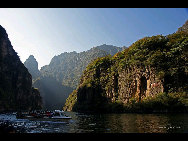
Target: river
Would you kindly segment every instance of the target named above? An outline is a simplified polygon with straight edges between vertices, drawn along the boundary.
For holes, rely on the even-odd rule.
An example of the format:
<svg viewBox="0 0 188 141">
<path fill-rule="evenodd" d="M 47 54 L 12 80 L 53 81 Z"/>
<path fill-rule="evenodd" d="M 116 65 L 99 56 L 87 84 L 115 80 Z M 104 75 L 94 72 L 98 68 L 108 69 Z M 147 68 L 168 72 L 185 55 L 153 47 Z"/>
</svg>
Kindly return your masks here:
<svg viewBox="0 0 188 141">
<path fill-rule="evenodd" d="M 0 114 L 0 124 L 7 121 L 16 129 L 20 132 L 25 133 L 188 133 L 188 114 L 84 114 L 72 112 L 66 112 L 66 116 L 67 115 L 72 117 L 72 119 L 68 121 L 39 121 L 37 120 L 33 121 L 26 119 L 17 119 L 15 115 L 11 114 Z"/>
</svg>

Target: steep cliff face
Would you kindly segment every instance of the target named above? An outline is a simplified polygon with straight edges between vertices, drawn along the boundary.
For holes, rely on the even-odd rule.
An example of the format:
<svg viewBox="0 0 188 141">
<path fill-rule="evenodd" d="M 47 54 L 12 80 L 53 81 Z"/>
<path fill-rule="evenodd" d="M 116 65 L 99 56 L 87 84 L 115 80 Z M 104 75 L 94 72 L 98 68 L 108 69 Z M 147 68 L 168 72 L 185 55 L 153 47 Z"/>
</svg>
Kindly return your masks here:
<svg viewBox="0 0 188 141">
<path fill-rule="evenodd" d="M 96 112 L 103 111 L 109 111 L 110 105 L 121 103 L 125 105 L 133 102 L 140 103 L 146 99 L 152 98 L 159 94 L 164 93 L 170 94 L 171 93 L 185 93 L 177 95 L 181 98 L 181 96 L 186 98 L 188 93 L 188 57 L 188 33 L 184 31 L 181 31 L 174 34 L 166 36 L 159 35 L 150 37 L 146 37 L 135 42 L 127 49 L 114 55 L 113 57 L 108 56 L 97 59 L 88 65 L 81 78 L 80 83 L 76 90 L 69 96 L 64 107 L 64 110 L 83 111 L 83 112 L 92 111 Z M 171 95 L 164 98 L 170 99 L 168 104 L 169 108 L 173 102 L 175 106 L 178 102 L 172 98 L 177 96 L 172 97 Z M 160 101 L 156 101 L 159 103 L 158 106 L 161 104 Z"/>
<path fill-rule="evenodd" d="M 32 88 L 32 79 L 30 74 L 27 69 L 24 65 L 20 60 L 17 54 L 14 50 L 9 39 L 7 34 L 5 30 L 1 25 L 0 28 L 0 111 L 11 110 L 26 110 L 30 109 L 41 108 L 41 98 L 39 93 L 36 89 Z"/>
<path fill-rule="evenodd" d="M 116 88 L 117 90 L 114 89 L 110 90 L 111 89 L 110 86 L 107 92 L 107 97 L 111 99 L 111 101 L 115 101 L 115 92 L 116 90 L 118 94 L 118 98 L 124 103 L 127 103 L 133 97 L 137 98 L 140 102 L 144 97 L 152 96 L 156 95 L 155 94 L 164 92 L 163 81 L 164 80 L 160 80 L 156 75 L 155 69 L 146 66 L 144 67 L 140 67 L 132 66 L 132 67 L 124 69 L 118 73 L 118 77 L 114 77 L 113 79 L 117 79 L 116 82 L 112 83 L 113 88 Z"/>
<path fill-rule="evenodd" d="M 34 57 L 33 55 L 30 55 L 28 59 L 24 62 L 25 67 L 27 68 L 29 72 L 32 76 L 32 80 L 34 80 L 38 78 L 39 76 L 40 78 L 40 71 L 38 69 L 38 63 Z"/>
</svg>

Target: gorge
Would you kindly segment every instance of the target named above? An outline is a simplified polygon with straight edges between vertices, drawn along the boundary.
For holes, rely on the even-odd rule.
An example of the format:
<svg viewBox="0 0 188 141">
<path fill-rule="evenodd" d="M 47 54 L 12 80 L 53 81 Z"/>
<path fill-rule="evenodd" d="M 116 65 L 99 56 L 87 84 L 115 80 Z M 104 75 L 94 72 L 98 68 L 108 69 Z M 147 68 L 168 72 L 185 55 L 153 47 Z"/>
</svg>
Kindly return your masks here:
<svg viewBox="0 0 188 141">
<path fill-rule="evenodd" d="M 183 26 L 179 28 L 177 32 L 166 36 L 160 35 L 149 37 L 145 37 L 137 41 L 127 48 L 125 47 L 118 47 L 104 44 L 100 46 L 94 47 L 89 50 L 78 53 L 74 51 L 69 53 L 65 52 L 57 56 L 53 57 L 49 65 L 43 66 L 39 72 L 38 63 L 34 56 L 30 55 L 23 65 L 13 48 L 9 40 L 5 30 L 1 27 L 1 71 L 1 110 L 28 109 L 38 109 L 42 108 L 42 102 L 44 109 L 63 109 L 67 111 L 99 111 L 113 112 L 117 110 L 124 111 L 142 111 L 147 109 L 156 110 L 151 108 L 160 105 L 158 110 L 164 109 L 169 112 L 168 107 L 173 107 L 170 111 L 177 110 L 178 106 L 185 110 L 187 103 L 187 87 L 188 82 L 187 69 L 188 71 L 187 62 L 187 40 L 188 34 L 187 29 L 188 21 Z"/>
</svg>

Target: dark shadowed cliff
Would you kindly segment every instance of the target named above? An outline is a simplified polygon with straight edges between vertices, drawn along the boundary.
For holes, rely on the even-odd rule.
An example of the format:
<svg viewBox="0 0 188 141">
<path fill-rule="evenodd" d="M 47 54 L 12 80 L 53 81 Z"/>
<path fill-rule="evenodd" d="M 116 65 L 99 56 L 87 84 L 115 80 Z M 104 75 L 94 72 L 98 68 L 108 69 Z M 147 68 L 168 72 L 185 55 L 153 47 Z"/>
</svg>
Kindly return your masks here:
<svg viewBox="0 0 188 141">
<path fill-rule="evenodd" d="M 40 109 L 42 105 L 41 100 L 40 94 L 38 90 L 32 87 L 32 80 L 31 75 L 28 71 L 26 67 L 24 65 L 20 60 L 17 54 L 14 50 L 12 45 L 5 30 L 1 25 L 0 27 L 0 111 L 15 110 L 25 110 L 36 109 Z"/>
</svg>

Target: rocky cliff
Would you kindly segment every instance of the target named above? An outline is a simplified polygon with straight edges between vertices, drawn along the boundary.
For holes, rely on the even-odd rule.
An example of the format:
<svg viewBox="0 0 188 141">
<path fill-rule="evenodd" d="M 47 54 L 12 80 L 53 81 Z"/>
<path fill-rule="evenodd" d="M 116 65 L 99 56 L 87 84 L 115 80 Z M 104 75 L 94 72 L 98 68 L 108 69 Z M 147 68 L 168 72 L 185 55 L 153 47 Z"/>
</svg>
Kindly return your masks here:
<svg viewBox="0 0 188 141">
<path fill-rule="evenodd" d="M 32 76 L 32 80 L 34 80 L 38 78 L 39 76 L 40 78 L 40 71 L 38 69 L 38 63 L 34 57 L 33 55 L 30 55 L 28 59 L 24 62 L 25 67 L 27 68 L 29 72 Z"/>
<path fill-rule="evenodd" d="M 145 106 L 147 109 L 154 110 L 160 106 L 161 110 L 165 109 L 175 110 L 179 105 L 179 111 L 185 107 L 188 96 L 188 57 L 188 34 L 185 30 L 166 36 L 159 35 L 150 37 L 145 37 L 135 42 L 127 49 L 114 55 L 113 57 L 109 56 L 98 58 L 87 66 L 81 78 L 80 83 L 76 90 L 68 98 L 64 107 L 64 110 L 72 111 L 92 112 L 90 111 L 98 112 L 117 111 L 117 108 L 130 110 L 133 104 L 135 104 L 139 111 L 138 105 L 143 108 Z M 140 103 L 144 103 L 144 105 L 140 105 Z"/>
<path fill-rule="evenodd" d="M 35 90 L 32 86 L 32 78 L 26 67 L 24 65 L 20 60 L 11 43 L 5 30 L 1 25 L 0 27 L 0 111 L 13 110 L 23 110 L 36 109 L 40 109 L 42 104 L 40 94 L 36 88 Z"/>
</svg>

